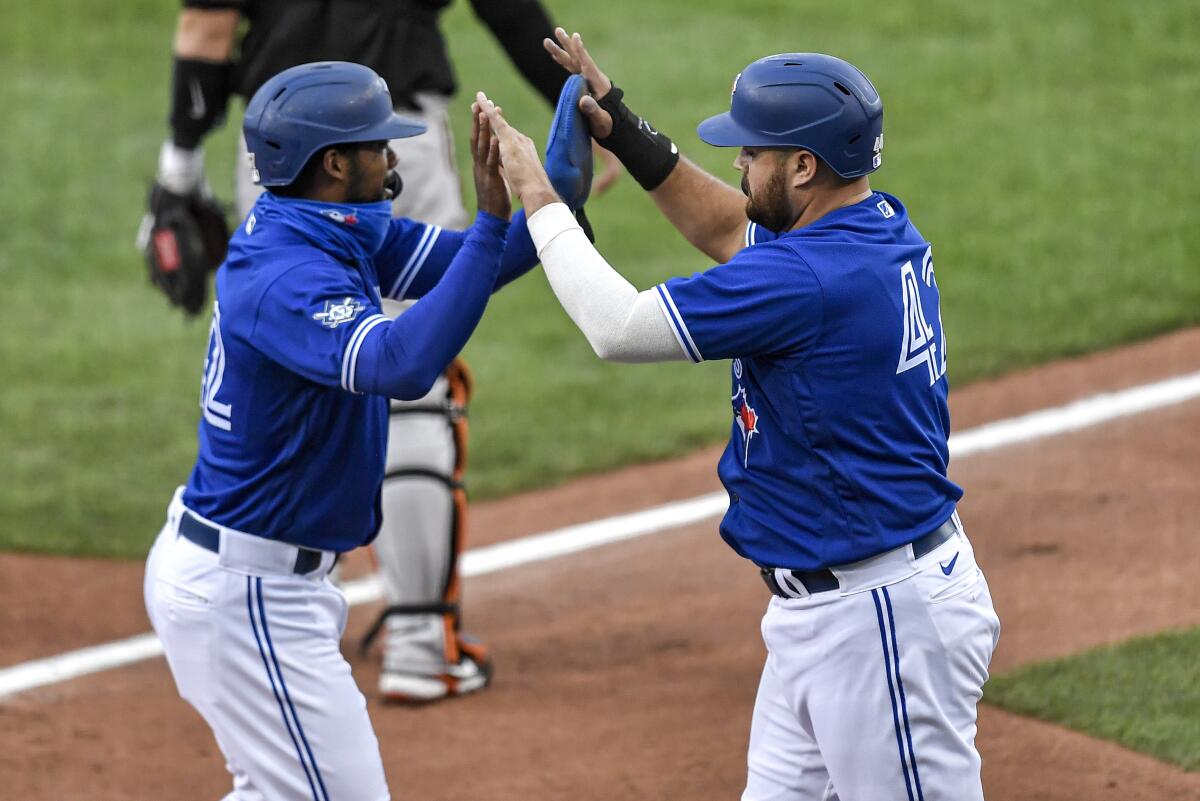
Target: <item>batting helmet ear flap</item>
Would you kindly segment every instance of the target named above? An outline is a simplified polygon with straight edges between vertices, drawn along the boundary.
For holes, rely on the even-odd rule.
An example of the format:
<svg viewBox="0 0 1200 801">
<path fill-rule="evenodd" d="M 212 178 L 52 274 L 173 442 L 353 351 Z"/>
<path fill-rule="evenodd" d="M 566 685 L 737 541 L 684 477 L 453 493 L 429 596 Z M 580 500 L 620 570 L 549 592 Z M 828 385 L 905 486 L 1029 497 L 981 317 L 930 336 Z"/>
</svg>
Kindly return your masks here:
<svg viewBox="0 0 1200 801">
<path fill-rule="evenodd" d="M 707 143 L 719 146 L 799 146 L 816 154 L 844 179 L 866 175 L 881 166 L 883 106 L 880 96 L 866 75 L 843 59 L 817 53 L 790 53 L 766 57 L 754 62 L 735 78 L 729 111 L 707 119 L 698 126 L 697 133 Z"/>
<path fill-rule="evenodd" d="M 293 182 L 310 158 L 321 148 L 336 144 L 390 140 L 418 135 L 426 130 L 425 124 L 396 115 L 386 82 L 369 67 L 348 62 L 329 61 L 300 65 L 280 72 L 262 85 L 248 103 L 244 117 L 243 129 L 256 183 L 263 186 L 284 186 Z"/>
</svg>

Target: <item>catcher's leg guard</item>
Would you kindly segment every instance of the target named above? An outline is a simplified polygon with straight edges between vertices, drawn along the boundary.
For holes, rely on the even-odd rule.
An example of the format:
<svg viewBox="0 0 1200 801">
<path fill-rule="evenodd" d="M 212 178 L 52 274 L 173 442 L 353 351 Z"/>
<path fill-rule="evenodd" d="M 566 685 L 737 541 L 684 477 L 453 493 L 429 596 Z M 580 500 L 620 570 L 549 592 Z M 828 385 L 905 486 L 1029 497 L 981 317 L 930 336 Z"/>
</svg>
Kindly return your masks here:
<svg viewBox="0 0 1200 801">
<path fill-rule="evenodd" d="M 490 680 L 491 664 L 485 648 L 461 635 L 460 592 L 457 561 L 465 539 L 466 501 L 462 480 L 466 459 L 466 428 L 465 409 L 471 381 L 464 363 L 456 360 L 423 400 L 392 403 L 387 468 L 382 494 L 383 524 L 374 545 L 388 605 L 363 641 L 364 650 L 381 630 L 385 632 L 380 691 L 391 700 L 428 701 L 482 689 Z"/>
</svg>

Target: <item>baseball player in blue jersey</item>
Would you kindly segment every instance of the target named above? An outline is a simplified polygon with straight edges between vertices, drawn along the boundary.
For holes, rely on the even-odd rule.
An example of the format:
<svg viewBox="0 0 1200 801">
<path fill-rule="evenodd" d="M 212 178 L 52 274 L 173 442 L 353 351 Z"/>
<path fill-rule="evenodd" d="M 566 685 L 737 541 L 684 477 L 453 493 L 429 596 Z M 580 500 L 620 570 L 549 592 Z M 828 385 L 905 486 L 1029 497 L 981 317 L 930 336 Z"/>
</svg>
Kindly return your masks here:
<svg viewBox="0 0 1200 801">
<path fill-rule="evenodd" d="M 954 508 L 963 491 L 948 479 L 946 345 L 930 248 L 897 198 L 871 189 L 867 176 L 881 165 L 882 101 L 865 74 L 841 59 L 814 53 L 786 53 L 755 61 L 734 79 L 730 111 L 701 122 L 697 133 L 711 145 L 739 147 L 740 193 L 679 156 L 675 144 L 623 104 L 620 90 L 596 67 L 579 38 L 558 30 L 547 46 L 563 66 L 586 77 L 591 91 L 578 105 L 597 141 L 614 152 L 679 230 L 719 265 L 639 292 L 606 263 L 555 196 L 530 141 L 510 127 L 482 93 L 477 97 L 499 138 L 505 172 L 529 214 L 529 226 L 552 289 L 601 358 L 628 362 L 731 359 L 731 437 L 717 470 L 730 498 L 720 531 L 729 546 L 756 565 L 773 596 L 761 626 L 768 652 L 751 725 L 745 801 L 969 801 L 982 798 L 979 756 L 975 748 L 976 710 L 999 629 L 987 586 Z"/>
<path fill-rule="evenodd" d="M 367 67 L 343 62 L 320 62 L 287 69 L 264 83 L 248 104 L 243 125 L 258 182 L 267 188 L 232 238 L 217 277 L 210 340 L 203 374 L 198 458 L 185 487 L 178 489 L 146 566 L 145 603 L 180 692 L 210 724 L 235 782 L 228 799 L 387 799 L 388 792 L 377 742 L 360 692 L 338 647 L 348 611 L 344 596 L 326 577 L 339 554 L 371 541 L 380 525 L 380 494 L 387 445 L 388 397 L 411 399 L 424 395 L 471 335 L 493 290 L 531 268 L 537 259 L 521 213 L 510 223 L 511 203 L 499 169 L 498 149 L 485 120 L 474 119 L 472 145 L 479 212 L 469 230 L 431 236 L 432 226 L 393 217 L 390 198 L 398 181 L 388 140 L 420 134 L 425 127 L 396 115 L 385 81 Z M 381 297 L 420 298 L 408 313 L 393 322 L 381 313 Z"/>
</svg>

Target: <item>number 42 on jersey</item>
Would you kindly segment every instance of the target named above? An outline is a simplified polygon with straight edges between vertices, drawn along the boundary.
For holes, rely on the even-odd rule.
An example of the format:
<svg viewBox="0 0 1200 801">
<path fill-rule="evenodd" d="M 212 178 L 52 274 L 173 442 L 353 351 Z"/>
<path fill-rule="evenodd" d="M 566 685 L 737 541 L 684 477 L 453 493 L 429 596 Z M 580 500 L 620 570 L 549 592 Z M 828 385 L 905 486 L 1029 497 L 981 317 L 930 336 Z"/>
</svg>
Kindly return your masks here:
<svg viewBox="0 0 1200 801">
<path fill-rule="evenodd" d="M 946 342 L 940 314 L 940 306 L 933 266 L 932 249 L 928 247 L 922 259 L 921 275 L 919 280 L 911 260 L 901 266 L 900 271 L 903 315 L 900 354 L 896 374 L 923 367 L 927 369 L 930 387 L 946 373 Z M 937 321 L 937 331 L 928 323 L 922 301 L 921 283 L 930 289 Z"/>
</svg>

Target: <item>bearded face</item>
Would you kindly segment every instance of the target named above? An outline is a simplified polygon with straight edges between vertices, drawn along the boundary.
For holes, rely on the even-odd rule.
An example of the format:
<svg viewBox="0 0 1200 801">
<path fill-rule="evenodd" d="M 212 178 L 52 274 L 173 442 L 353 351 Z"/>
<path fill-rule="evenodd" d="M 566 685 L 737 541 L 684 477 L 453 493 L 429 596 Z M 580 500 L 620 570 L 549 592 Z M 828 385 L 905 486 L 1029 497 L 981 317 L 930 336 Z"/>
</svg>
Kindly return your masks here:
<svg viewBox="0 0 1200 801">
<path fill-rule="evenodd" d="M 348 203 L 367 203 L 381 200 L 383 193 L 382 188 L 378 186 L 371 170 L 367 169 L 355 158 L 350 164 L 348 171 L 346 194 Z"/>
<path fill-rule="evenodd" d="M 742 175 L 741 189 L 747 197 L 745 210 L 747 219 L 771 231 L 780 232 L 788 230 L 798 216 L 793 209 L 788 195 L 786 181 L 787 159 L 778 159 L 765 179 L 756 181 L 756 187 L 752 189 L 748 171 Z"/>
<path fill-rule="evenodd" d="M 346 203 L 369 203 L 388 199 L 388 183 L 390 169 L 394 164 L 395 157 L 386 141 L 360 143 L 351 147 L 348 151 L 349 159 L 346 182 Z"/>
</svg>

